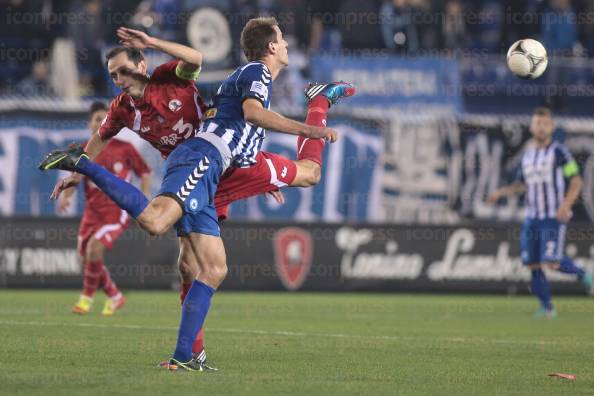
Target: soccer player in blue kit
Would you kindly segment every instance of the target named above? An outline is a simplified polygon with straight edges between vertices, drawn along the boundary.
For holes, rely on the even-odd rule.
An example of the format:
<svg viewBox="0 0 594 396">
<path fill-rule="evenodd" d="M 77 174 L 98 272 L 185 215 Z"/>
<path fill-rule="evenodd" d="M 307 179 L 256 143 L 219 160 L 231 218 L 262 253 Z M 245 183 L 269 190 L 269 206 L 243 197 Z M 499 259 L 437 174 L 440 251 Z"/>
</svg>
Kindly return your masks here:
<svg viewBox="0 0 594 396">
<path fill-rule="evenodd" d="M 186 141 L 173 150 L 166 161 L 166 172 L 159 195 L 149 202 L 141 192 L 132 185 L 114 176 L 103 168 L 91 162 L 81 148 L 53 151 L 40 165 L 40 170 L 65 169 L 86 175 L 115 202 L 130 213 L 144 229 L 154 234 L 162 234 L 174 224 L 178 234 L 189 237 L 192 249 L 201 266 L 201 271 L 192 284 L 184 300 L 176 347 L 168 368 L 179 367 L 192 371 L 201 370 L 200 363 L 192 358 L 192 344 L 208 313 L 212 296 L 227 274 L 226 258 L 214 204 L 214 198 L 221 174 L 230 166 L 245 167 L 252 165 L 265 137 L 265 128 L 314 139 L 325 139 L 332 142 L 336 140 L 336 131 L 330 128 L 313 126 L 289 119 L 269 110 L 272 82 L 281 70 L 288 65 L 288 46 L 274 18 L 254 18 L 247 23 L 241 34 L 241 45 L 249 63 L 237 69 L 224 81 L 213 99 L 213 106 L 205 115 L 205 120 L 197 137 Z"/>
<path fill-rule="evenodd" d="M 533 113 L 530 129 L 533 138 L 528 144 L 522 158 L 517 180 L 510 185 L 498 189 L 489 196 L 488 201 L 495 204 L 499 198 L 515 194 L 525 193 L 527 215 L 521 231 L 520 241 L 522 263 L 531 269 L 531 289 L 540 301 L 540 308 L 536 316 L 551 318 L 557 316 L 551 300 L 551 292 L 543 268 L 547 267 L 568 274 L 574 274 L 584 285 L 590 295 L 592 290 L 592 276 L 587 274 L 570 259 L 564 256 L 565 239 L 567 224 L 572 215 L 571 209 L 580 194 L 582 183 L 578 165 L 566 147 L 562 144 L 553 140 L 554 123 L 551 111 L 547 108 L 537 108 Z"/>
</svg>

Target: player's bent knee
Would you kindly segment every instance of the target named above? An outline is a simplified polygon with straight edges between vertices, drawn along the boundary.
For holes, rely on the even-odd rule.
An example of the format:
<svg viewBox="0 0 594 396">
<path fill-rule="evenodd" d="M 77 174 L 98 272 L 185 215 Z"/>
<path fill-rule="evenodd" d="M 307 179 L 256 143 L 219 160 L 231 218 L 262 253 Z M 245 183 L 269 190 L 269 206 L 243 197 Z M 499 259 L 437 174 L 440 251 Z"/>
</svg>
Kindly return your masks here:
<svg viewBox="0 0 594 396">
<path fill-rule="evenodd" d="M 320 182 L 321 178 L 321 170 L 319 166 L 318 166 L 314 168 L 313 169 L 311 173 L 312 173 L 310 179 L 311 186 L 317 185 Z"/>
<path fill-rule="evenodd" d="M 197 277 L 200 271 L 197 265 L 191 261 L 186 260 L 180 255 L 178 262 L 178 269 L 181 277 L 184 282 L 190 282 Z"/>
<path fill-rule="evenodd" d="M 219 265 L 211 266 L 200 273 L 200 278 L 206 279 L 208 283 L 215 288 L 219 286 L 227 276 L 228 270 L 226 264 L 224 265 Z"/>
<path fill-rule="evenodd" d="M 158 218 L 151 219 L 145 219 L 139 222 L 143 229 L 150 233 L 151 235 L 155 236 L 164 234 L 168 230 L 171 225 L 165 222 Z"/>
<path fill-rule="evenodd" d="M 296 187 L 311 187 L 317 185 L 321 180 L 321 169 L 320 165 L 308 160 L 304 160 L 302 161 L 297 161 L 297 175 L 293 183 L 291 183 L 291 186 Z"/>
<path fill-rule="evenodd" d="M 102 259 L 103 255 L 104 247 L 100 241 L 95 238 L 91 238 L 88 243 L 86 249 L 85 256 L 86 260 L 90 261 L 94 261 Z"/>
<path fill-rule="evenodd" d="M 137 220 L 141 227 L 152 235 L 163 235 L 183 214 L 181 207 L 173 198 L 164 196 L 158 196 L 152 201 L 138 217 Z"/>
</svg>

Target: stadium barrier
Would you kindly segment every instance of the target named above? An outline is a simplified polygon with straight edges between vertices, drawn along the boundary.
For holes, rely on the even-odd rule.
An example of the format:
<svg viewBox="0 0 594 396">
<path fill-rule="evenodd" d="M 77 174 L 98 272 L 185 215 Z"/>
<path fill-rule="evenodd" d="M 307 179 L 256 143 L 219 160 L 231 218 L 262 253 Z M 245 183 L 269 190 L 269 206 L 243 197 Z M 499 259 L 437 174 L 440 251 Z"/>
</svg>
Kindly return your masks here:
<svg viewBox="0 0 594 396">
<path fill-rule="evenodd" d="M 527 127 L 530 116 L 504 116 L 470 114 L 430 116 L 414 112 L 394 116 L 384 112 L 348 111 L 340 106 L 333 110 L 328 124 L 337 129 L 342 137 L 325 151 L 321 182 L 312 189 L 285 189 L 286 204 L 278 206 L 264 195 L 235 203 L 231 209 L 231 218 L 245 220 L 269 220 L 309 222 L 349 222 L 415 224 L 456 224 L 469 219 L 481 221 L 522 221 L 524 210 L 522 199 L 513 197 L 494 206 L 484 200 L 498 186 L 510 182 L 516 173 L 524 146 L 529 136 Z M 56 216 L 56 202 L 48 199 L 60 172 L 41 173 L 37 168 L 38 163 L 49 150 L 89 138 L 84 126 L 84 113 L 71 111 L 57 112 L 30 110 L 4 114 L 0 103 L 0 216 Z M 594 221 L 594 124 L 591 119 L 557 117 L 555 138 L 564 142 L 577 160 L 585 180 L 581 198 L 573 208 L 575 221 Z M 117 137 L 133 142 L 153 169 L 153 195 L 157 192 L 162 180 L 163 161 L 158 152 L 130 130 L 124 130 Z M 269 133 L 262 148 L 295 159 L 296 139 L 291 135 Z M 77 217 L 83 212 L 83 194 L 76 194 L 71 210 L 62 216 Z M 294 118 L 302 118 L 303 114 L 294 114 Z"/>
<path fill-rule="evenodd" d="M 239 223 L 231 222 L 222 226 L 222 234 L 227 250 L 229 274 L 223 285 L 224 290 L 270 290 L 416 292 L 528 293 L 529 271 L 521 265 L 518 243 L 520 229 L 518 224 L 500 225 L 486 223 L 451 226 L 404 226 L 274 223 Z M 0 287 L 81 287 L 82 271 L 76 250 L 77 220 L 73 219 L 3 219 L 0 228 Z M 150 237 L 133 224 L 122 236 L 107 256 L 106 262 L 115 280 L 124 288 L 145 289 L 170 289 L 178 283 L 176 273 L 177 243 L 174 233 L 159 237 Z M 579 265 L 590 271 L 594 270 L 594 228 L 588 224 L 571 224 L 568 230 L 566 252 Z M 582 293 L 581 287 L 571 276 L 548 271 L 555 293 Z"/>
</svg>

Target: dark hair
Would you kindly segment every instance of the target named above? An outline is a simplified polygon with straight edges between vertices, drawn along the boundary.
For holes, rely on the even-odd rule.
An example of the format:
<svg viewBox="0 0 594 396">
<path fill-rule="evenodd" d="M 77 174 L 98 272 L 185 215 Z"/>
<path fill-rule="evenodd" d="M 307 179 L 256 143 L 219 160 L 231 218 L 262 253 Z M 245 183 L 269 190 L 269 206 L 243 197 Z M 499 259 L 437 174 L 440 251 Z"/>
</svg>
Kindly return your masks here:
<svg viewBox="0 0 594 396">
<path fill-rule="evenodd" d="M 257 17 L 249 20 L 243 28 L 240 39 L 241 47 L 246 57 L 250 61 L 263 59 L 267 54 L 269 42 L 276 42 L 276 32 L 273 26 L 278 26 L 278 23 L 274 17 Z"/>
<path fill-rule="evenodd" d="M 536 116 L 547 116 L 551 118 L 552 118 L 553 115 L 551 110 L 549 108 L 545 107 L 538 107 L 534 110 L 533 115 Z"/>
<path fill-rule="evenodd" d="M 90 105 L 88 113 L 89 119 L 92 117 L 95 112 L 100 111 L 107 111 L 108 109 L 107 105 L 104 103 L 99 101 L 95 101 Z"/>
<path fill-rule="evenodd" d="M 118 55 L 123 52 L 126 53 L 127 57 L 136 65 L 145 59 L 143 52 L 140 50 L 123 46 L 118 46 L 113 48 L 105 55 L 105 60 L 106 67 L 110 59 Z"/>
</svg>

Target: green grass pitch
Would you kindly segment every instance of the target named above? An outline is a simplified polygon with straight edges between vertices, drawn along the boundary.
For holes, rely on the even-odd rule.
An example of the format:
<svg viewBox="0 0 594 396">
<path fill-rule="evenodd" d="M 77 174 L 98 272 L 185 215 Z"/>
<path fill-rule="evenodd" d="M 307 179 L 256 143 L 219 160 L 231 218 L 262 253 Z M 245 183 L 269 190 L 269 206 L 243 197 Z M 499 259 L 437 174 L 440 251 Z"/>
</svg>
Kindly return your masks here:
<svg viewBox="0 0 594 396">
<path fill-rule="evenodd" d="M 584 298 L 555 298 L 560 317 L 554 320 L 532 319 L 537 302 L 530 297 L 363 294 L 249 293 L 222 292 L 215 296 L 206 327 L 206 343 L 210 361 L 221 370 L 217 373 L 168 372 L 155 366 L 173 351 L 179 317 L 179 298 L 176 292 L 129 292 L 127 306 L 114 317 L 104 318 L 99 315 L 103 297 L 98 298 L 92 314 L 81 317 L 68 312 L 78 296 L 76 291 L 25 291 L 1 290 L 0 298 L 0 394 L 179 395 L 362 395 L 575 395 L 594 394 L 594 301 Z M 577 381 L 548 377 L 549 372 L 575 373 Z"/>
</svg>

